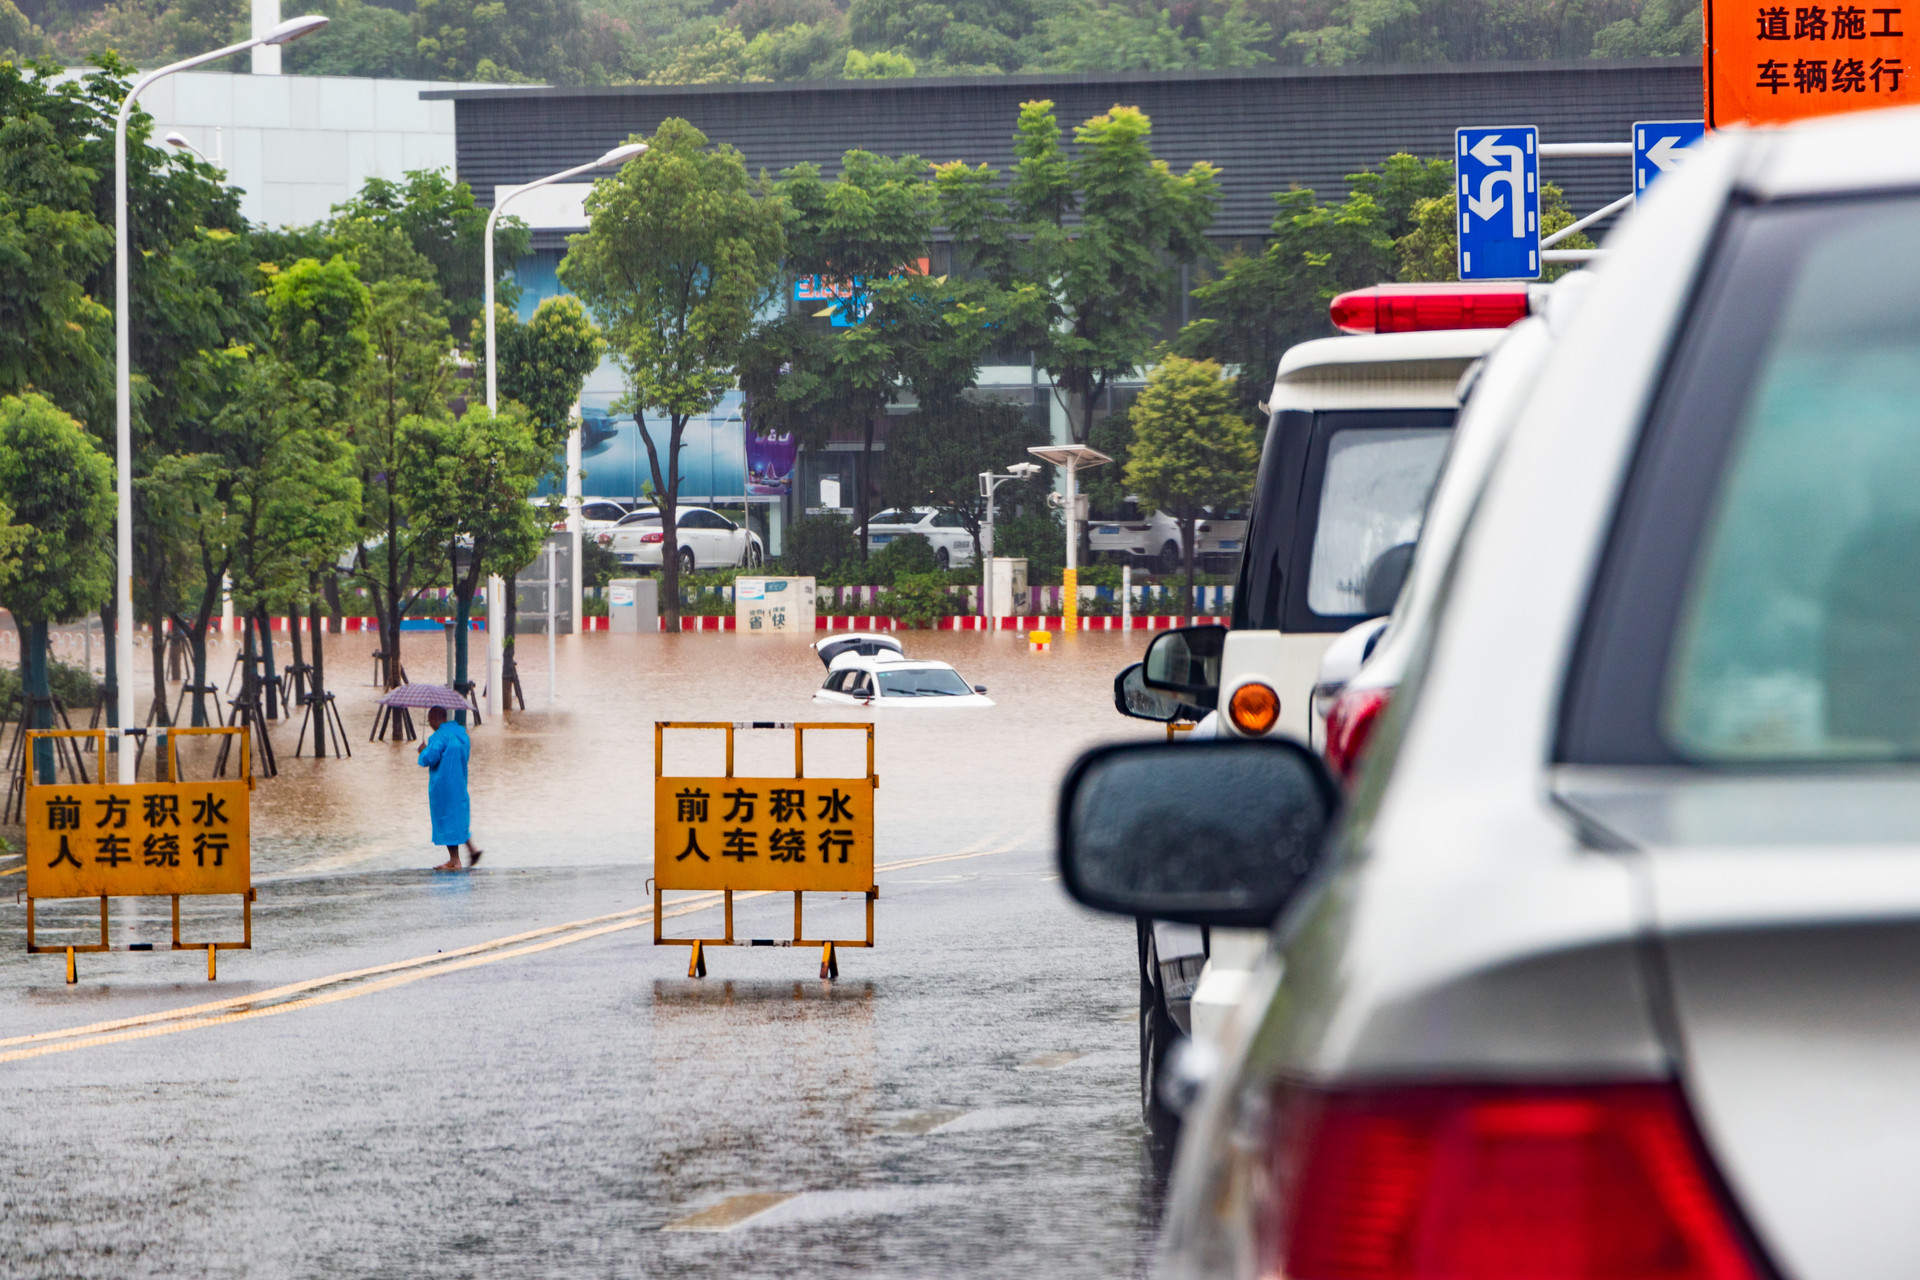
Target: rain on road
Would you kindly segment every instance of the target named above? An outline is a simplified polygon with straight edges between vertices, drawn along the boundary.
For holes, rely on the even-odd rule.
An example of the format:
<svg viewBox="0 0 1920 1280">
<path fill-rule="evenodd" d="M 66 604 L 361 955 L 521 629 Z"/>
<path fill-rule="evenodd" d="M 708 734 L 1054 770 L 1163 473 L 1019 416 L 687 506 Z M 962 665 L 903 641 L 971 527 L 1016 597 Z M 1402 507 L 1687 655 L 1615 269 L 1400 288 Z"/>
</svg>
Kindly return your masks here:
<svg viewBox="0 0 1920 1280">
<path fill-rule="evenodd" d="M 0 1274 L 28 1276 L 796 1276 L 1113 1276 L 1142 1270 L 1164 1174 L 1139 1122 L 1134 933 L 1066 903 L 1050 864 L 1054 790 L 1064 766 L 1088 743 L 1157 732 L 1113 713 L 1110 681 L 1144 639 L 1090 633 L 1036 656 L 1018 635 L 907 633 L 910 653 L 949 660 L 1000 703 L 993 709 L 849 714 L 808 703 L 822 671 L 802 644 L 724 634 L 647 637 L 588 635 L 560 642 L 559 703 L 549 705 L 543 641 L 521 641 L 529 710 L 474 734 L 475 833 L 488 855 L 475 873 L 439 876 L 411 746 L 362 742 L 373 714 L 366 636 L 329 636 L 329 668 L 355 743 L 352 760 L 292 760 L 292 726 L 276 731 L 284 772 L 254 793 L 255 951 L 221 953 L 218 984 L 193 954 L 83 955 L 78 986 L 66 986 L 60 958 L 24 954 L 24 908 L 11 904 L 13 943 L 0 951 L 0 1123 L 9 1136 L 0 1192 Z M 841 952 L 839 982 L 819 982 L 817 950 L 710 950 L 708 978 L 686 978 L 687 949 L 651 945 L 651 724 L 658 719 L 866 719 L 878 721 L 878 948 Z M 114 943 L 168 940 L 165 902 L 115 902 Z M 737 772 L 791 773 L 791 734 L 742 735 Z M 738 936 L 791 931 L 790 901 L 780 894 L 736 904 Z M 669 897 L 667 932 L 718 932 L 714 894 Z M 859 934 L 863 901 L 809 898 L 808 929 Z M 668 772 L 717 771 L 719 743 L 670 738 Z M 809 738 L 809 770 L 856 772 L 850 743 Z M 440 678 L 442 640 L 410 635 L 406 660 L 415 679 Z M 231 935 L 230 907 L 191 910 L 188 936 Z M 86 927 L 85 911 L 45 911 L 42 928 Z"/>
</svg>

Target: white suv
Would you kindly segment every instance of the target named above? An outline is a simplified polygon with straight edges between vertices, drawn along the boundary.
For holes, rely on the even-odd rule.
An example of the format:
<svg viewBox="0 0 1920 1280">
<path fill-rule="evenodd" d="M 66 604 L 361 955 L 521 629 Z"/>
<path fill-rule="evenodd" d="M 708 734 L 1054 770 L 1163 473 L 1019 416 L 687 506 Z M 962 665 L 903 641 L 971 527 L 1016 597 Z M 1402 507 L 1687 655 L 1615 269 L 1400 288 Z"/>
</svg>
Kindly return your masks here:
<svg viewBox="0 0 1920 1280">
<path fill-rule="evenodd" d="M 966 567 L 974 561 L 974 539 L 958 515 L 951 511 L 929 507 L 887 509 L 872 517 L 866 529 L 867 546 L 870 552 L 878 551 L 898 537 L 914 533 L 925 537 L 933 548 L 936 564 L 941 569 Z"/>
<path fill-rule="evenodd" d="M 1214 924 L 1275 920 L 1274 945 L 1236 1019 L 1185 1131 L 1167 1218 L 1162 1274 L 1177 1276 L 1403 1277 L 1886 1280 L 1910 1275 L 1920 1242 L 1910 1191 L 1920 1173 L 1920 604 L 1920 254 L 1920 113 L 1907 110 L 1716 135 L 1661 181 L 1609 241 L 1590 288 L 1546 353 L 1409 635 L 1412 654 L 1347 803 L 1313 754 L 1282 740 L 1110 748 L 1076 765 L 1060 804 L 1063 879 L 1080 900 L 1112 911 Z"/>
</svg>

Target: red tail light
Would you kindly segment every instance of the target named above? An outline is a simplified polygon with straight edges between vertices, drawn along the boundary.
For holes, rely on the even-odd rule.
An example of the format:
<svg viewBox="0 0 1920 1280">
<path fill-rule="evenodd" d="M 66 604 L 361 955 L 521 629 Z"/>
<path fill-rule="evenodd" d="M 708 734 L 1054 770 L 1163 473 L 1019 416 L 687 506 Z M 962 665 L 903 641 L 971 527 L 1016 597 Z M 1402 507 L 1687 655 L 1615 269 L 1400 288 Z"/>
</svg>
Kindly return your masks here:
<svg viewBox="0 0 1920 1280">
<path fill-rule="evenodd" d="M 550 531 L 564 531 L 570 528 L 569 520 L 563 519 L 552 523 Z"/>
<path fill-rule="evenodd" d="M 1363 1088 L 1321 1091 L 1286 1086 L 1275 1098 L 1257 1231 L 1261 1276 L 1303 1280 L 1758 1280 L 1759 1274 L 1706 1163 L 1677 1089 L 1663 1083 L 1621 1085 Z"/>
<path fill-rule="evenodd" d="M 657 544 L 663 542 L 664 536 L 662 532 L 648 532 L 641 535 L 640 542 L 643 544 Z"/>
<path fill-rule="evenodd" d="M 1530 314 L 1530 296 L 1526 286 L 1505 285 L 1483 286 L 1457 283 L 1429 285 L 1381 285 L 1337 295 L 1330 304 L 1330 318 L 1336 327 L 1348 333 L 1383 333 L 1507 327 Z"/>
<path fill-rule="evenodd" d="M 1330 767 L 1343 781 L 1350 781 L 1370 739 L 1372 731 L 1390 701 L 1392 690 L 1387 687 L 1344 691 L 1336 697 L 1327 714 L 1325 755 Z"/>
</svg>

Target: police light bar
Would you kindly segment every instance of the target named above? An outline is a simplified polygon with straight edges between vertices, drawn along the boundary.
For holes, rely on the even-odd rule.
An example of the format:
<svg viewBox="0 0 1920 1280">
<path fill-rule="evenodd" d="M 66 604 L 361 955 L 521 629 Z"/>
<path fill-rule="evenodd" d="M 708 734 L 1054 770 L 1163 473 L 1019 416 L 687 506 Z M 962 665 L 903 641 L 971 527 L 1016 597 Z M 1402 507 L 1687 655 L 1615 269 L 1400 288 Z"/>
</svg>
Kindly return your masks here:
<svg viewBox="0 0 1920 1280">
<path fill-rule="evenodd" d="M 1504 328 L 1531 314 L 1544 299 L 1545 288 L 1522 283 L 1481 285 L 1459 282 L 1428 284 L 1385 284 L 1344 293 L 1333 298 L 1329 309 L 1332 323 L 1344 332 L 1357 334 L 1396 333 L 1444 330 Z"/>
</svg>

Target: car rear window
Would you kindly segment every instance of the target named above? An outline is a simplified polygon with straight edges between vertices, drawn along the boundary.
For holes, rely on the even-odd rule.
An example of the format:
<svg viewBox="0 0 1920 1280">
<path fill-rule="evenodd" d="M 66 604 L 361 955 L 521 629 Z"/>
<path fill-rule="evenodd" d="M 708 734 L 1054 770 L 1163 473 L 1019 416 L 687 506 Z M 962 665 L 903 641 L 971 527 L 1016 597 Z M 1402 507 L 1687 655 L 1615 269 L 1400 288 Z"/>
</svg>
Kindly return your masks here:
<svg viewBox="0 0 1920 1280">
<path fill-rule="evenodd" d="M 1385 551 L 1416 542 L 1429 498 L 1438 478 L 1452 434 L 1451 428 L 1394 428 L 1334 431 L 1328 443 L 1308 585 L 1308 603 L 1315 614 L 1349 615 L 1367 612 L 1366 587 L 1370 571 Z"/>
<path fill-rule="evenodd" d="M 1920 259 L 1892 248 L 1920 237 L 1920 199 L 1884 198 L 1758 207 L 1735 214 L 1637 459 L 1592 612 L 1563 731 L 1563 757 L 1605 763 L 1828 764 L 1920 758 Z"/>
</svg>

